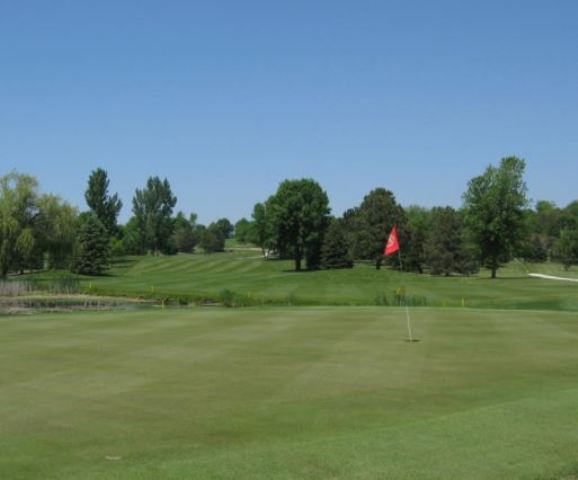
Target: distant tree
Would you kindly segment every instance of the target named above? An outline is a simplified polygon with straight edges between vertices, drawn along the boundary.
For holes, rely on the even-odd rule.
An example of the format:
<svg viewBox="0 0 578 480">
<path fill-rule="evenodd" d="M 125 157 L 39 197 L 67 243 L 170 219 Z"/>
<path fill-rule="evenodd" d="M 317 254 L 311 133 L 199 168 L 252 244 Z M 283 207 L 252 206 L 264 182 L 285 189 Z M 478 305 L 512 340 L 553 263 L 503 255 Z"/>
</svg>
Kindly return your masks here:
<svg viewBox="0 0 578 480">
<path fill-rule="evenodd" d="M 251 229 L 251 223 L 245 218 L 241 218 L 235 225 L 234 232 L 235 230 L 235 237 L 238 242 L 242 243 L 246 243 L 250 241 Z"/>
<path fill-rule="evenodd" d="M 302 260 L 306 259 L 308 269 L 313 269 L 319 266 L 321 258 L 321 248 L 323 237 L 329 221 L 330 210 L 328 197 L 317 182 L 311 179 L 303 179 L 299 180 L 286 180 L 281 183 L 276 193 L 267 203 L 267 208 L 271 215 L 276 244 L 281 252 L 289 252 L 294 259 L 296 272 L 301 270 Z"/>
<path fill-rule="evenodd" d="M 560 238 L 557 242 L 556 247 L 556 252 L 566 271 L 573 265 L 578 265 L 578 229 L 572 229 L 566 228 L 561 231 Z"/>
<path fill-rule="evenodd" d="M 525 161 L 514 156 L 502 159 L 499 167 L 489 166 L 483 175 L 473 178 L 468 184 L 468 188 L 463 197 L 466 216 L 466 224 L 472 239 L 479 249 L 482 263 L 491 270 L 491 278 L 496 278 L 496 273 L 501 264 L 510 260 L 526 234 L 525 227 L 524 209 L 527 204 L 526 194 L 527 188 L 523 178 L 525 167 Z"/>
<path fill-rule="evenodd" d="M 73 266 L 73 271 L 77 273 L 88 275 L 98 275 L 104 272 L 109 266 L 109 254 L 110 244 L 108 230 L 92 212 L 82 216 L 80 229 L 78 235 L 78 244 Z"/>
<path fill-rule="evenodd" d="M 232 224 L 229 220 L 225 218 L 222 218 L 216 221 L 215 224 L 221 231 L 225 239 L 229 239 L 232 235 L 234 230 L 234 226 Z"/>
<path fill-rule="evenodd" d="M 38 213 L 38 196 L 37 189 L 38 185 L 36 179 L 30 176 L 16 173 L 11 173 L 0 178 L 0 278 L 6 279 L 8 271 L 16 269 L 21 270 L 23 265 L 34 252 L 36 239 L 33 230 L 35 219 Z"/>
<path fill-rule="evenodd" d="M 52 269 L 61 269 L 70 268 L 75 244 L 79 227 L 78 210 L 57 196 L 48 194 L 41 196 L 38 200 L 38 213 L 35 220 L 35 226 L 37 249 L 45 263 L 45 267 Z M 42 266 L 42 258 L 35 264 Z"/>
<path fill-rule="evenodd" d="M 353 268 L 353 261 L 349 253 L 349 247 L 343 222 L 334 218 L 330 223 L 324 238 L 321 255 L 322 259 L 321 263 L 323 268 L 329 269 L 348 268 Z"/>
<path fill-rule="evenodd" d="M 378 270 L 382 267 L 383 260 L 383 251 L 386 240 L 393 226 L 397 225 L 401 244 L 406 246 L 408 237 L 406 216 L 403 209 L 397 202 L 392 192 L 382 188 L 377 188 L 364 197 L 363 201 L 357 211 L 357 217 L 355 221 L 356 227 L 354 251 L 363 259 L 372 260 Z M 404 254 L 407 253 L 404 248 Z"/>
<path fill-rule="evenodd" d="M 406 256 L 404 266 L 409 270 L 422 273 L 426 262 L 426 258 L 425 245 L 429 229 L 431 213 L 430 209 L 415 205 L 410 205 L 406 210 L 409 234 L 408 245 L 406 249 Z"/>
<path fill-rule="evenodd" d="M 97 168 L 96 170 L 92 171 L 89 177 L 87 189 L 85 193 L 85 198 L 88 206 L 91 210 L 105 227 L 111 237 L 117 235 L 117 219 L 122 207 L 122 202 L 116 193 L 112 196 L 108 194 L 109 180 L 107 172 L 101 168 Z"/>
<path fill-rule="evenodd" d="M 275 247 L 275 237 L 274 226 L 272 216 L 267 214 L 267 202 L 263 203 L 257 203 L 254 207 L 252 215 L 253 219 L 249 233 L 249 241 L 261 248 L 264 256 L 265 256 L 267 250 L 274 249 Z M 269 213 L 271 212 L 271 208 L 269 208 Z"/>
<path fill-rule="evenodd" d="M 567 228 L 575 230 L 578 229 L 578 200 L 576 200 L 567 205 L 560 213 L 560 228 Z"/>
<path fill-rule="evenodd" d="M 471 250 L 467 248 L 464 238 L 463 222 L 462 215 L 451 207 L 434 207 L 431 212 L 430 222 L 424 249 L 427 263 L 430 267 L 432 274 L 448 276 L 454 272 L 466 274 L 473 273 L 478 269 L 477 264 Z"/>
<path fill-rule="evenodd" d="M 171 248 L 171 239 L 174 227 L 172 217 L 173 208 L 176 204 L 177 199 L 172 193 L 170 185 L 167 179 L 161 180 L 157 177 L 150 177 L 145 188 L 141 190 L 137 188 L 133 201 L 133 212 L 136 224 L 141 236 L 140 240 L 146 249 L 154 253 L 168 253 Z"/>
<path fill-rule="evenodd" d="M 174 220 L 174 225 L 173 242 L 177 251 L 183 253 L 189 253 L 193 252 L 195 247 L 198 242 L 194 230 L 194 226 L 185 216 L 182 212 L 178 212 Z"/>
<path fill-rule="evenodd" d="M 220 252 L 224 251 L 225 243 L 225 236 L 224 238 L 222 227 L 215 223 L 212 223 L 203 231 L 200 244 L 201 248 L 207 253 L 211 253 Z"/>
</svg>

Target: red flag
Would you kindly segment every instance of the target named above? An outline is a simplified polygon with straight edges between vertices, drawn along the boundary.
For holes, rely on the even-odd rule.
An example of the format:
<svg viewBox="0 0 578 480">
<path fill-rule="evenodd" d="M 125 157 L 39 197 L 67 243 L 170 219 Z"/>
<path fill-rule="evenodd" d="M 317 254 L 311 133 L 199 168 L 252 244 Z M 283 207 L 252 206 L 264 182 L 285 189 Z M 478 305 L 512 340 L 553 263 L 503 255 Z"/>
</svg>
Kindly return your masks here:
<svg viewBox="0 0 578 480">
<path fill-rule="evenodd" d="M 397 227 L 394 225 L 391 231 L 383 254 L 386 256 L 392 255 L 400 250 L 398 235 Z"/>
</svg>

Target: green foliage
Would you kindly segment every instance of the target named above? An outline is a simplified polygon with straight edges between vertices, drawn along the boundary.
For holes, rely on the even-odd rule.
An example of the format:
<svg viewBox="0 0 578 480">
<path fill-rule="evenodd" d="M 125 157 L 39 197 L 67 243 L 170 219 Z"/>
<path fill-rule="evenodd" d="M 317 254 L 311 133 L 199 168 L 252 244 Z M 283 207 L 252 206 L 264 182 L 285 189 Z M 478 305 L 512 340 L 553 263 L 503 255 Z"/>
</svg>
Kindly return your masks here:
<svg viewBox="0 0 578 480">
<path fill-rule="evenodd" d="M 110 245 L 108 232 L 106 228 L 94 214 L 90 213 L 83 217 L 78 236 L 78 244 L 73 266 L 73 272 L 88 275 L 99 275 L 109 268 Z"/>
<path fill-rule="evenodd" d="M 431 213 L 429 209 L 415 205 L 410 205 L 406 210 L 408 222 L 409 235 L 408 244 L 404 250 L 406 254 L 404 260 L 404 265 L 407 270 L 423 273 L 426 262 L 426 258 L 425 245 L 429 229 Z"/>
<path fill-rule="evenodd" d="M 402 253 L 406 253 L 402 247 L 407 244 L 408 236 L 407 219 L 402 207 L 397 203 L 394 195 L 391 191 L 378 187 L 365 196 L 359 208 L 354 210 L 348 215 L 352 218 L 347 222 L 353 230 L 352 233 L 355 255 L 359 258 L 373 261 L 377 269 L 381 268 L 383 260 L 383 251 L 388 236 L 393 226 L 397 224 L 402 249 Z"/>
<path fill-rule="evenodd" d="M 448 276 L 452 273 L 470 274 L 477 272 L 479 268 L 471 250 L 467 248 L 464 240 L 463 221 L 461 213 L 450 207 L 434 207 L 431 212 L 429 227 L 424 248 L 426 262 L 429 266 L 433 275 L 443 275 Z"/>
<path fill-rule="evenodd" d="M 171 216 L 177 199 L 172 193 L 170 185 L 167 179 L 161 181 L 159 177 L 148 177 L 146 188 L 136 190 L 133 200 L 133 212 L 138 239 L 134 242 L 142 248 L 141 254 L 149 251 L 156 254 L 161 253 L 169 253 L 171 248 L 170 243 L 174 227 Z"/>
<path fill-rule="evenodd" d="M 527 188 L 523 178 L 525 167 L 524 160 L 514 157 L 502 158 L 499 167 L 489 166 L 483 175 L 473 178 L 468 184 L 468 188 L 463 197 L 466 216 L 466 223 L 472 239 L 479 248 L 482 262 L 491 270 L 491 277 L 496 279 L 496 273 L 502 264 L 511 259 L 525 236 L 525 222 L 524 209 L 527 204 L 526 194 Z"/>
<path fill-rule="evenodd" d="M 15 173 L 11 173 L 0 178 L 0 278 L 5 279 L 11 268 L 21 268 L 27 257 L 29 257 L 34 247 L 34 239 L 29 230 L 32 226 L 37 212 L 37 182 L 33 177 Z"/>
<path fill-rule="evenodd" d="M 225 239 L 229 239 L 232 235 L 234 230 L 234 226 L 232 224 L 229 220 L 225 218 L 221 218 L 215 222 L 216 227 L 220 230 L 222 235 Z"/>
<path fill-rule="evenodd" d="M 253 221 L 251 222 L 251 226 L 249 234 L 249 241 L 255 244 L 262 249 L 264 255 L 266 251 L 275 248 L 275 236 L 274 225 L 272 219 L 272 215 L 268 214 L 267 206 L 267 202 L 263 203 L 257 203 L 254 207 L 252 214 Z M 271 208 L 269 208 L 269 213 L 271 212 Z"/>
<path fill-rule="evenodd" d="M 252 224 L 245 218 L 241 218 L 235 225 L 234 231 L 235 233 L 235 238 L 238 242 L 243 243 L 247 243 L 251 241 L 251 232 Z"/>
<path fill-rule="evenodd" d="M 89 208 L 96 216 L 105 227 L 110 237 L 117 235 L 117 219 L 122 207 L 122 202 L 116 193 L 112 196 L 108 194 L 109 183 L 110 183 L 107 172 L 101 168 L 92 171 L 89 177 L 87 189 L 85 193 L 85 199 Z"/>
<path fill-rule="evenodd" d="M 225 243 L 225 239 L 222 228 L 217 223 L 212 223 L 203 231 L 200 243 L 200 247 L 207 253 L 211 253 L 220 252 L 224 251 Z"/>
<path fill-rule="evenodd" d="M 182 212 L 178 212 L 178 213 L 174 220 L 173 244 L 178 252 L 185 253 L 192 253 L 199 240 L 194 230 L 195 224 L 186 218 Z M 197 219 L 194 215 L 193 219 Z"/>
<path fill-rule="evenodd" d="M 322 267 L 327 269 L 344 268 L 353 268 L 353 261 L 349 253 L 349 246 L 343 225 L 341 221 L 333 219 L 330 224 L 325 235 L 322 250 Z"/>
<path fill-rule="evenodd" d="M 556 244 L 556 254 L 567 271 L 572 265 L 578 265 L 578 229 L 574 229 L 564 228 L 561 232 L 560 237 Z"/>
<path fill-rule="evenodd" d="M 271 216 L 272 228 L 277 247 L 282 255 L 289 255 L 294 259 L 296 271 L 301 270 L 302 259 L 306 259 L 308 269 L 315 269 L 320 265 L 321 247 L 325 231 L 329 222 L 329 199 L 318 183 L 311 179 L 302 179 L 300 180 L 287 180 L 281 183 L 275 195 L 268 200 L 267 205 L 268 212 Z"/>
</svg>

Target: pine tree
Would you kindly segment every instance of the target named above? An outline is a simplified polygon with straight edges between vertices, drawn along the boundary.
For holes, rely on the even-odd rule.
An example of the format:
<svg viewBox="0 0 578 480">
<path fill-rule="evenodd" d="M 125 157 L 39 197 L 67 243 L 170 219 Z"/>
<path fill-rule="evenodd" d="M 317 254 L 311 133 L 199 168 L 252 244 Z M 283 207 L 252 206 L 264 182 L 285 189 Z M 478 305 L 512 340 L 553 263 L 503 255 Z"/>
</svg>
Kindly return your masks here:
<svg viewBox="0 0 578 480">
<path fill-rule="evenodd" d="M 324 241 L 321 254 L 322 260 L 322 267 L 327 269 L 348 268 L 353 268 L 353 262 L 349 253 L 349 247 L 344 227 L 341 222 L 337 220 L 333 220 L 327 230 Z"/>
<path fill-rule="evenodd" d="M 74 261 L 73 270 L 77 273 L 89 275 L 98 275 L 108 269 L 109 263 L 109 254 L 110 244 L 107 229 L 94 214 L 89 213 L 84 216 L 79 232 L 78 237 L 77 253 Z"/>
</svg>

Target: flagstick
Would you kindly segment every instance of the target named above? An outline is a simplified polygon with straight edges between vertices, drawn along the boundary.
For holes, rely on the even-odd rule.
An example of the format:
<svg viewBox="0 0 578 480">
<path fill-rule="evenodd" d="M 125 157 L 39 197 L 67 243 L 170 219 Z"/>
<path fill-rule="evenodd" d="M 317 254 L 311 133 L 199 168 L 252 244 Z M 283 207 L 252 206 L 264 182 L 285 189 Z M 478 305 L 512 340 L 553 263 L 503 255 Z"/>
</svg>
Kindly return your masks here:
<svg viewBox="0 0 578 480">
<path fill-rule="evenodd" d="M 409 334 L 409 342 L 411 343 L 413 342 L 410 317 L 409 310 L 406 298 L 405 297 L 405 291 L 404 294 L 404 300 L 406 315 L 408 332 Z M 401 249 L 398 249 L 398 254 L 400 266 L 400 273 L 403 274 L 403 267 L 401 255 Z"/>
</svg>

